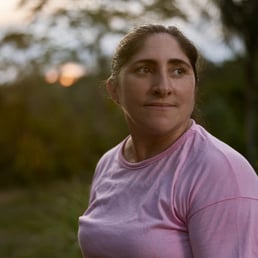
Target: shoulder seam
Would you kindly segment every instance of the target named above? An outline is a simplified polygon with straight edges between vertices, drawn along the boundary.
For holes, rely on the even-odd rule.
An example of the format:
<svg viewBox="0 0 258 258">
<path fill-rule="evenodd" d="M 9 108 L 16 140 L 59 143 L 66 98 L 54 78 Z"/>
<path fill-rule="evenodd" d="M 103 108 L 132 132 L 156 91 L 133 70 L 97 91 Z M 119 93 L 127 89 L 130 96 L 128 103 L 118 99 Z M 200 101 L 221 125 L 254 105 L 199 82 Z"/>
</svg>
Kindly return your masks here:
<svg viewBox="0 0 258 258">
<path fill-rule="evenodd" d="M 258 203 L 258 198 L 249 197 L 245 197 L 239 196 L 240 197 L 229 198 L 218 201 L 207 205 L 195 211 L 191 214 L 189 216 L 188 221 L 194 216 L 198 213 L 204 210 L 213 206 L 216 206 L 218 204 L 229 201 L 244 199 L 255 201 L 257 201 Z"/>
</svg>

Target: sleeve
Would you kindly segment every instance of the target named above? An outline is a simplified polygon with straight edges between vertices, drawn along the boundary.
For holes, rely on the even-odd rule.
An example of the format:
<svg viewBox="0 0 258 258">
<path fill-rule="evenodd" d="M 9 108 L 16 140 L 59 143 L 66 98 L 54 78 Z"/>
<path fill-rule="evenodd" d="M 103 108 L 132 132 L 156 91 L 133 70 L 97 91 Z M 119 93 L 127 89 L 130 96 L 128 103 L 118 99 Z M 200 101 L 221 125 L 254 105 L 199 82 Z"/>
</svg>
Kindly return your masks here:
<svg viewBox="0 0 258 258">
<path fill-rule="evenodd" d="M 258 181 L 257 176 L 247 161 L 241 155 L 225 145 L 217 144 L 214 148 L 214 143 L 211 147 L 203 145 L 203 149 L 198 148 L 194 157 L 188 160 L 183 171 L 178 176 L 176 184 L 175 206 L 177 213 L 187 226 L 191 246 L 194 258 L 258 258 Z"/>
<path fill-rule="evenodd" d="M 257 176 L 246 160 L 241 155 L 230 149 L 227 149 L 223 152 L 219 150 L 211 151 L 202 157 L 204 159 L 195 171 L 196 173 L 192 180 L 191 191 L 188 199 L 190 204 L 188 216 L 188 226 L 190 241 L 194 258 L 258 258 L 258 183 Z"/>
<path fill-rule="evenodd" d="M 92 203 L 96 196 L 95 197 L 96 192 L 95 194 L 95 188 L 100 176 L 101 176 L 102 169 L 103 157 L 101 157 L 99 161 L 98 161 L 93 175 L 91 185 L 90 183 L 89 198 L 89 206 Z"/>
<path fill-rule="evenodd" d="M 117 157 L 122 143 L 121 143 L 110 150 L 103 154 L 103 155 L 99 160 L 97 163 L 93 176 L 90 188 L 89 204 L 91 204 L 94 200 L 96 197 L 96 188 L 100 181 L 103 180 L 103 177 L 108 176 L 107 173 L 108 170 L 117 163 Z"/>
<path fill-rule="evenodd" d="M 190 218 L 188 226 L 190 241 L 194 258 L 219 258 L 223 257 L 228 258 L 258 258 L 258 200 L 249 198 L 234 198 L 215 203 L 200 210 L 194 214 Z"/>
</svg>

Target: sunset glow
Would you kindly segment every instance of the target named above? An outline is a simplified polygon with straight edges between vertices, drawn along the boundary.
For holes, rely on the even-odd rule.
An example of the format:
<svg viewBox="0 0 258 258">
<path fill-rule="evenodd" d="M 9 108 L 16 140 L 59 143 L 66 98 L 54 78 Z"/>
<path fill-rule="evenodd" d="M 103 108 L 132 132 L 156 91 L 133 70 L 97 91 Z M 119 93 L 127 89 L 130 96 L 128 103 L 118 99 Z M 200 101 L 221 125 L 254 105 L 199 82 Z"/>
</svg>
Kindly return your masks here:
<svg viewBox="0 0 258 258">
<path fill-rule="evenodd" d="M 18 10 L 17 7 L 18 1 L 16 0 L 9 0 L 7 1 L 1 1 L 0 6 L 0 26 L 13 25 L 14 25 L 23 21 L 26 16 L 26 13 L 22 10 Z"/>
<path fill-rule="evenodd" d="M 54 69 L 47 71 L 45 75 L 45 79 L 48 83 L 52 84 L 56 82 L 57 82 L 59 76 L 57 71 Z"/>
<path fill-rule="evenodd" d="M 53 68 L 53 69 L 48 70 L 45 74 L 45 80 L 50 84 L 59 83 L 64 87 L 69 87 L 73 85 L 79 78 L 83 77 L 86 73 L 85 69 L 79 64 L 70 62 L 61 66 L 58 70 Z"/>
</svg>

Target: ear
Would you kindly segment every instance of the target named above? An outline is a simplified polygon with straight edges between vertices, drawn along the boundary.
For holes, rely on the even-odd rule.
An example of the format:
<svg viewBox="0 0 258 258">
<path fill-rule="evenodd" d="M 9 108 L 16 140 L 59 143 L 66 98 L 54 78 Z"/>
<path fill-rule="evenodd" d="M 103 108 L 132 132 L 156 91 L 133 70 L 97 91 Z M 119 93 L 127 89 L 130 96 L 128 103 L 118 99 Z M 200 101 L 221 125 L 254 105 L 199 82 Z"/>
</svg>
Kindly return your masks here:
<svg viewBox="0 0 258 258">
<path fill-rule="evenodd" d="M 108 94 L 111 98 L 116 104 L 119 104 L 119 100 L 118 89 L 117 81 L 116 83 L 113 78 L 108 78 L 106 82 L 106 89 Z"/>
</svg>

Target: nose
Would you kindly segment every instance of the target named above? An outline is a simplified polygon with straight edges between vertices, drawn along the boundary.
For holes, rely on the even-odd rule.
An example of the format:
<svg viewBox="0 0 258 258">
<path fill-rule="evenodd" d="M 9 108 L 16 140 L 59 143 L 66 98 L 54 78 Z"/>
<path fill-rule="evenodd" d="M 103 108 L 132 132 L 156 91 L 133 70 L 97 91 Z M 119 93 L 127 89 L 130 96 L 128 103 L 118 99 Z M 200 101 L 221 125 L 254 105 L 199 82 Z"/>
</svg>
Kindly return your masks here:
<svg viewBox="0 0 258 258">
<path fill-rule="evenodd" d="M 152 94 L 159 97 L 165 97 L 171 95 L 172 91 L 172 87 L 171 83 L 172 83 L 170 79 L 166 73 L 167 72 L 160 72 L 156 74 L 155 74 L 152 87 Z"/>
</svg>

